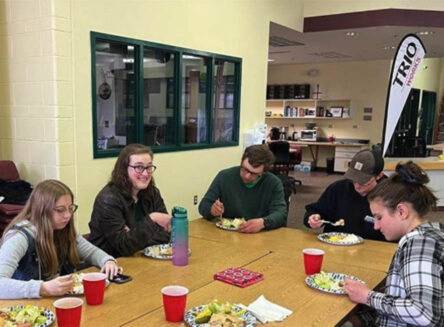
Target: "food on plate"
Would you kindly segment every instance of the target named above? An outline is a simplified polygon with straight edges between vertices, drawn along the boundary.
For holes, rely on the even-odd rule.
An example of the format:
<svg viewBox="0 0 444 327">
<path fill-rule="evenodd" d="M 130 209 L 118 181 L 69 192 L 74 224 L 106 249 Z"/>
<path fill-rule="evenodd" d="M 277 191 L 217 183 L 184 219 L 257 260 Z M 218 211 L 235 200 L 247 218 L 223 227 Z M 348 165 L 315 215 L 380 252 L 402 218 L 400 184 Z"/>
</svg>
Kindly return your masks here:
<svg viewBox="0 0 444 327">
<path fill-rule="evenodd" d="M 35 327 L 44 323 L 48 320 L 44 315 L 45 308 L 32 305 L 27 305 L 23 307 L 16 307 L 11 311 L 6 308 L 0 309 L 0 327 Z"/>
<path fill-rule="evenodd" d="M 314 275 L 313 280 L 316 285 L 322 288 L 329 290 L 343 290 L 345 285 L 344 286 L 344 281 L 341 279 L 335 279 L 323 271 L 322 271 L 318 274 Z"/>
<path fill-rule="evenodd" d="M 353 243 L 357 243 L 359 242 L 359 238 L 356 235 L 352 234 L 340 234 L 336 235 L 333 235 L 328 237 L 327 239 L 332 242 L 342 243 L 346 243 L 350 242 Z"/>
<path fill-rule="evenodd" d="M 202 306 L 202 310 L 195 313 L 195 322 L 199 324 L 210 323 L 210 326 L 214 327 L 218 326 L 223 327 L 235 327 L 244 325 L 244 321 L 238 317 L 245 313 L 247 309 L 242 309 L 238 311 L 233 310 L 233 304 L 227 302 L 223 303 L 222 301 L 215 299 L 210 303 Z M 214 319 L 213 316 L 217 316 Z M 240 320 L 241 324 L 238 324 Z"/>
<path fill-rule="evenodd" d="M 221 218 L 221 223 L 222 227 L 229 228 L 234 228 L 239 229 L 241 225 L 245 223 L 246 222 L 245 218 L 237 218 L 231 219 L 225 218 Z"/>
<path fill-rule="evenodd" d="M 335 223 L 337 227 L 338 226 L 344 226 L 345 224 L 345 223 L 344 219 L 340 219 Z"/>
<path fill-rule="evenodd" d="M 171 257 L 172 255 L 172 246 L 170 245 L 166 247 L 160 247 L 160 246 L 152 248 L 152 252 L 157 256 Z"/>
<path fill-rule="evenodd" d="M 240 327 L 244 326 L 244 322 L 243 320 L 231 315 L 221 314 L 213 314 L 209 322 L 209 326 L 212 327 Z"/>
</svg>

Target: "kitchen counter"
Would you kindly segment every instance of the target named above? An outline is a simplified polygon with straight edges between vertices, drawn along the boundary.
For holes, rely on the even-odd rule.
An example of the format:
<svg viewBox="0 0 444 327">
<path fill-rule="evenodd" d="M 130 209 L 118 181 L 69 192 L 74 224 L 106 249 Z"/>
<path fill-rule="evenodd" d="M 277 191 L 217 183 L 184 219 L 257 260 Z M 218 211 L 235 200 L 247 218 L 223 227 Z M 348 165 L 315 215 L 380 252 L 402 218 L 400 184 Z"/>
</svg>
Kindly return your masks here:
<svg viewBox="0 0 444 327">
<path fill-rule="evenodd" d="M 440 207 L 444 207 L 444 160 L 439 160 L 438 157 L 417 157 L 413 158 L 384 158 L 385 163 L 384 167 L 384 171 L 389 177 L 395 170 L 397 162 L 405 162 L 411 160 L 417 164 L 423 169 L 425 170 L 429 177 L 430 181 L 427 185 L 429 187 L 434 191 L 436 196 L 438 197 L 438 201 L 437 205 Z"/>
</svg>

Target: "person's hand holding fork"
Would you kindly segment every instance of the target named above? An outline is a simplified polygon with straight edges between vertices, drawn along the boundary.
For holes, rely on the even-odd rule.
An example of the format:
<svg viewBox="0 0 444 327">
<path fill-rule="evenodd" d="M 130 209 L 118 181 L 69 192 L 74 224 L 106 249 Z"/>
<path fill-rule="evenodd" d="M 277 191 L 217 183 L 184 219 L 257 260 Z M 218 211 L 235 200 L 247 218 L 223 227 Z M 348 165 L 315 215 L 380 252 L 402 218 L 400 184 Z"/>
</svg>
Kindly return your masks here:
<svg viewBox="0 0 444 327">
<path fill-rule="evenodd" d="M 222 202 L 218 199 L 213 203 L 213 204 L 211 207 L 211 215 L 214 217 L 222 217 L 222 215 L 224 212 L 224 206 Z"/>
</svg>

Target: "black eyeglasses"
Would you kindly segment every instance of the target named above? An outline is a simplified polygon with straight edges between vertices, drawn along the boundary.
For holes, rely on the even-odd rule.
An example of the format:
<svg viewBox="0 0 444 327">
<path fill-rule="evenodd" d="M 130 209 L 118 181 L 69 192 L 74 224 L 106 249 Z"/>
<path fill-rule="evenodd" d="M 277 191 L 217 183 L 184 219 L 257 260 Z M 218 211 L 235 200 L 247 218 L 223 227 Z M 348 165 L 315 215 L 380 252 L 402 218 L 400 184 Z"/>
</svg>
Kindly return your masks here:
<svg viewBox="0 0 444 327">
<path fill-rule="evenodd" d="M 53 210 L 59 214 L 63 214 L 67 211 L 71 214 L 73 214 L 78 209 L 78 205 L 74 204 L 71 205 L 67 207 L 59 206 L 61 207 L 55 207 Z"/>
<path fill-rule="evenodd" d="M 147 171 L 148 172 L 153 173 L 157 168 L 156 166 L 152 165 L 145 166 L 139 165 L 134 166 L 130 165 L 128 166 L 132 168 L 139 174 L 142 174 L 146 169 Z"/>
<path fill-rule="evenodd" d="M 257 176 L 258 177 L 262 175 L 262 173 L 259 173 L 253 172 L 243 166 L 240 167 L 240 168 L 243 173 L 247 173 L 253 176 Z"/>
</svg>

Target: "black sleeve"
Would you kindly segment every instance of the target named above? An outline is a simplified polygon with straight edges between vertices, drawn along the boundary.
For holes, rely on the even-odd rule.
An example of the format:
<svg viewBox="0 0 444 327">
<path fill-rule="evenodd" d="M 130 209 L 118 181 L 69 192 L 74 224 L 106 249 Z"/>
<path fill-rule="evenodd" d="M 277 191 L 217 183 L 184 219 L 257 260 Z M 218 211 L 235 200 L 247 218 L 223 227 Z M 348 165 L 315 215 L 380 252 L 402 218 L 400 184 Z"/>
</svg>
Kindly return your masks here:
<svg viewBox="0 0 444 327">
<path fill-rule="evenodd" d="M 170 236 L 163 228 L 155 223 L 148 217 L 135 226 L 131 226 L 130 230 L 126 232 L 125 228 L 128 224 L 130 217 L 125 217 L 124 203 L 116 197 L 110 196 L 99 197 L 96 200 L 94 206 L 94 212 L 99 213 L 96 217 L 101 230 L 107 242 L 113 249 L 112 253 L 118 256 L 130 256 L 149 245 L 169 242 Z"/>
<path fill-rule="evenodd" d="M 336 211 L 336 207 L 335 192 L 338 192 L 335 189 L 334 184 L 330 184 L 320 197 L 317 202 L 311 203 L 305 206 L 306 211 L 303 222 L 306 227 L 311 228 L 308 222 L 309 217 L 314 214 L 319 214 L 323 220 L 330 220 L 329 213 L 331 214 Z"/>
</svg>

